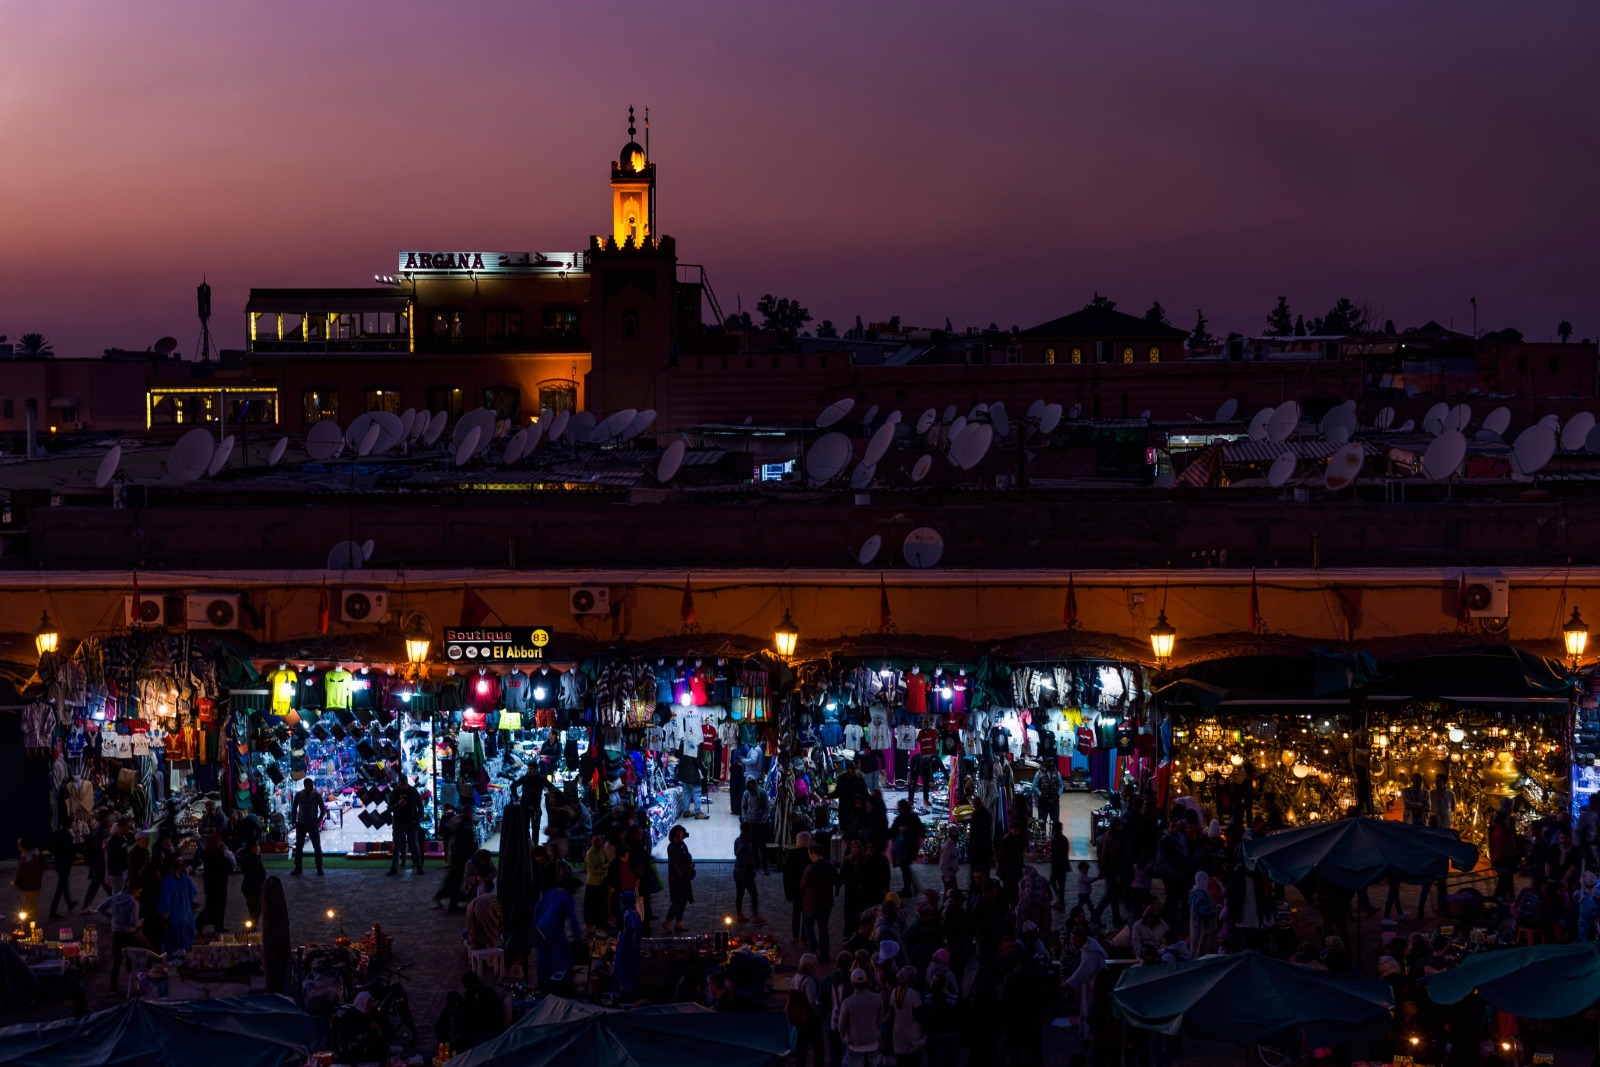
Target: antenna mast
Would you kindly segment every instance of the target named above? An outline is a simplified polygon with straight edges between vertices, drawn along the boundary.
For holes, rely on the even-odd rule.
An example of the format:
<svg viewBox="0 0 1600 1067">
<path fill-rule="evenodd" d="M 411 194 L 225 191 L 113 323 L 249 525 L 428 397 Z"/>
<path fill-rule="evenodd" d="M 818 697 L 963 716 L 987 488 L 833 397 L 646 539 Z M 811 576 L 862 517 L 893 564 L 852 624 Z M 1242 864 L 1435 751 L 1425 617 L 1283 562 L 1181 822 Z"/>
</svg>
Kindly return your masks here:
<svg viewBox="0 0 1600 1067">
<path fill-rule="evenodd" d="M 211 347 L 209 332 L 209 319 L 211 315 L 211 288 L 206 282 L 203 275 L 202 283 L 197 287 L 197 306 L 201 327 L 200 350 L 199 358 L 203 362 L 209 362 Z"/>
</svg>

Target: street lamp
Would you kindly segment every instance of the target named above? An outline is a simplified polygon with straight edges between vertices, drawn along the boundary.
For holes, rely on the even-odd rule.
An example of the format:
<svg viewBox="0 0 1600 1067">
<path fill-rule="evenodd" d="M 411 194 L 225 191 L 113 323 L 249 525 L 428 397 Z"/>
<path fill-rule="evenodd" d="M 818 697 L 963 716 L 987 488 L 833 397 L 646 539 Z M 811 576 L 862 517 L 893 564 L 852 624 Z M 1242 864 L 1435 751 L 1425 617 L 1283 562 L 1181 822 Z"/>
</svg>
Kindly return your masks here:
<svg viewBox="0 0 1600 1067">
<path fill-rule="evenodd" d="M 59 642 L 59 633 L 52 623 L 46 610 L 42 614 L 40 624 L 33 634 L 37 653 L 42 658 L 48 654 L 53 654 L 57 651 Z"/>
<path fill-rule="evenodd" d="M 1562 628 L 1565 650 L 1575 670 L 1586 649 L 1589 633 L 1588 628 L 1582 619 L 1578 609 L 1575 605 L 1570 619 Z"/>
<path fill-rule="evenodd" d="M 411 616 L 403 631 L 407 660 L 413 667 L 419 667 L 427 662 L 431 641 L 431 635 L 426 619 L 420 611 Z"/>
<path fill-rule="evenodd" d="M 1169 624 L 1162 609 L 1159 614 L 1157 623 L 1149 629 L 1149 634 L 1154 656 L 1158 665 L 1165 665 L 1171 658 L 1177 634 L 1176 630 Z"/>
<path fill-rule="evenodd" d="M 778 656 L 788 659 L 794 655 L 798 640 L 799 632 L 787 607 L 782 618 L 774 633 L 774 646 Z"/>
</svg>

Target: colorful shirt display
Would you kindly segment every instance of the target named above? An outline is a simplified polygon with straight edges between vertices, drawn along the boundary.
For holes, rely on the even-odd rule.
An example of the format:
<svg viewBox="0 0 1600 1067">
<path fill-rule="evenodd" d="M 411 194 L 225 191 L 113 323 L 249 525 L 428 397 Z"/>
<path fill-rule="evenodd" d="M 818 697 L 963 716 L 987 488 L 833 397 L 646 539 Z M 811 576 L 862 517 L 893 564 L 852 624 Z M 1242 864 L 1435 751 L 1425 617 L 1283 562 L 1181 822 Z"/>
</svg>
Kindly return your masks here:
<svg viewBox="0 0 1600 1067">
<path fill-rule="evenodd" d="M 351 708 L 352 674 L 340 666 L 324 674 L 326 705 L 327 709 L 347 710 Z"/>
<path fill-rule="evenodd" d="M 906 701 L 906 710 L 913 714 L 925 714 L 929 708 L 927 700 L 930 683 L 926 676 L 919 672 L 907 675 L 905 679 Z"/>
<path fill-rule="evenodd" d="M 298 676 L 292 668 L 285 667 L 272 671 L 268 676 L 268 686 L 270 694 L 270 709 L 273 714 L 280 717 L 287 716 L 293 708 L 297 690 Z M 153 714 L 154 708 L 145 709 L 145 715 Z"/>
</svg>

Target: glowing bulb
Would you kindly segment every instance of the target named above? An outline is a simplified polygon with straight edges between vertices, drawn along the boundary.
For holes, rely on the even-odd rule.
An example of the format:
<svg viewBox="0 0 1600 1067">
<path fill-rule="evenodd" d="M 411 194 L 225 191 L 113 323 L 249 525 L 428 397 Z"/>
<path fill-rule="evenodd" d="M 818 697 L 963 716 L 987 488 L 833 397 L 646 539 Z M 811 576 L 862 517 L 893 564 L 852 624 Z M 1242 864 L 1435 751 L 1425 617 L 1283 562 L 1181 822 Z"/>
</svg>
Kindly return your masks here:
<svg viewBox="0 0 1600 1067">
<path fill-rule="evenodd" d="M 680 705 L 686 707 L 691 704 L 691 696 L 690 692 L 686 690 L 680 696 L 679 701 Z"/>
<path fill-rule="evenodd" d="M 940 695 L 947 700 L 953 696 L 953 689 L 950 685 L 941 686 Z"/>
<path fill-rule="evenodd" d="M 1465 731 L 1458 727 L 1451 727 L 1448 731 L 1448 737 L 1451 742 L 1458 744 L 1465 740 Z"/>
<path fill-rule="evenodd" d="M 1233 766 L 1238 767 L 1242 766 L 1244 762 L 1244 758 L 1241 754 L 1235 753 L 1229 757 L 1229 761 Z"/>
<path fill-rule="evenodd" d="M 541 686 L 535 687 L 533 692 L 535 700 L 541 700 L 545 699 L 546 693 L 545 687 Z"/>
<path fill-rule="evenodd" d="M 488 683 L 486 679 L 480 679 L 476 684 L 477 693 L 484 694 L 488 692 Z"/>
<path fill-rule="evenodd" d="M 733 920 L 731 916 L 725 916 L 723 921 L 725 926 L 730 926 L 733 924 Z"/>
<path fill-rule="evenodd" d="M 1308 765 L 1301 763 L 1296 763 L 1292 768 L 1292 773 L 1295 778 L 1300 779 L 1304 779 L 1311 773 L 1311 769 Z"/>
<path fill-rule="evenodd" d="M 336 916 L 335 910 L 330 908 L 326 912 L 326 917 L 330 920 L 334 919 Z"/>
<path fill-rule="evenodd" d="M 247 931 L 253 929 L 254 925 L 253 920 L 247 919 L 244 924 Z"/>
</svg>

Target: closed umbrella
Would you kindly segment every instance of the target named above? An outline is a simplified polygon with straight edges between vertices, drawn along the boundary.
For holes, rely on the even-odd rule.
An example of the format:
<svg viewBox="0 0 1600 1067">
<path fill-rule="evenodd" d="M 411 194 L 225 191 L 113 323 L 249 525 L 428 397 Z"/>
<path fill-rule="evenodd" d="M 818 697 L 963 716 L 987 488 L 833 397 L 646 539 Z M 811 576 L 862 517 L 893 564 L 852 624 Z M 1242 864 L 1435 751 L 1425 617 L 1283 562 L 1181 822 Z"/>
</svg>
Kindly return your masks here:
<svg viewBox="0 0 1600 1067">
<path fill-rule="evenodd" d="M 1392 989 L 1378 980 L 1333 973 L 1244 951 L 1226 955 L 1211 955 L 1180 963 L 1133 967 L 1124 971 L 1112 993 L 1113 1012 L 1124 1021 L 1144 1029 L 1245 1045 L 1305 1038 L 1315 1046 L 1335 1046 L 1380 1037 L 1389 1030 L 1393 1005 Z"/>
<path fill-rule="evenodd" d="M 529 822 L 527 810 L 519 803 L 506 806 L 502 822 L 497 890 L 501 913 L 502 943 L 507 960 L 525 960 L 534 948 L 532 918 L 539 890 L 535 884 L 529 837 Z"/>
<path fill-rule="evenodd" d="M 1240 852 L 1247 866 L 1263 872 L 1274 881 L 1292 885 L 1312 875 L 1350 889 L 1365 887 L 1392 873 L 1407 881 L 1422 882 L 1443 878 L 1451 865 L 1464 872 L 1472 869 L 1478 861 L 1478 848 L 1441 829 L 1365 817 L 1343 818 L 1271 834 L 1244 843 Z"/>
<path fill-rule="evenodd" d="M 1467 956 L 1457 967 L 1425 977 L 1423 983 L 1431 999 L 1438 1004 L 1455 1004 L 1476 990 L 1486 1004 L 1510 1014 L 1527 1018 L 1556 1019 L 1580 1014 L 1600 1000 L 1600 941 L 1565 945 L 1541 945 L 1481 952 Z"/>
</svg>

